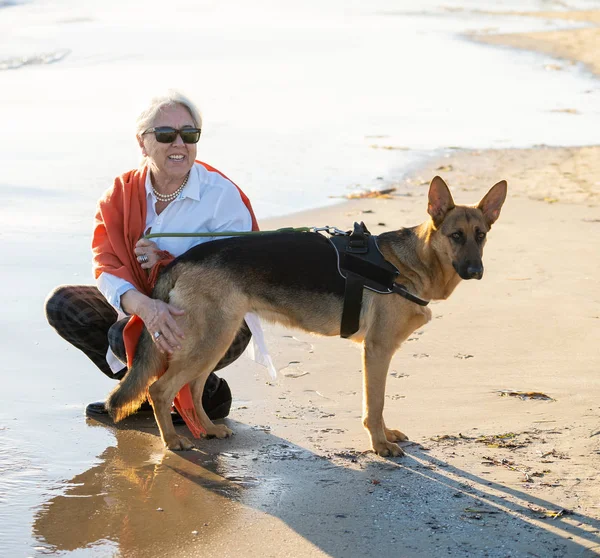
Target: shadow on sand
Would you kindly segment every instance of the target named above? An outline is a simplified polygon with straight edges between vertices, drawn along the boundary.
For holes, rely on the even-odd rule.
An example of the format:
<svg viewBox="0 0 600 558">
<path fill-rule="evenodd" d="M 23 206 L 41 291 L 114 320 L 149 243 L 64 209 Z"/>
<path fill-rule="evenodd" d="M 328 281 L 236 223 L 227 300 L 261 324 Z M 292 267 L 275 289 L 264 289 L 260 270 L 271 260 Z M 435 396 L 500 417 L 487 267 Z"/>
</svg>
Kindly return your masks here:
<svg viewBox="0 0 600 558">
<path fill-rule="evenodd" d="M 252 427 L 230 420 L 226 421 L 238 434 L 229 440 L 200 441 L 198 450 L 180 453 L 164 451 L 152 418 L 135 419 L 120 427 L 100 425 L 114 430 L 117 446 L 109 447 L 99 456 L 100 463 L 65 483 L 63 493 L 44 503 L 36 513 L 33 532 L 43 554 L 52 553 L 98 556 L 164 556 L 176 554 L 221 556 L 311 556 L 324 554 L 338 558 L 353 556 L 563 556 L 590 556 L 599 554 L 598 532 L 600 521 L 580 514 L 564 515 L 553 519 L 540 516 L 540 509 L 558 510 L 555 505 L 525 492 L 494 483 L 431 457 L 417 445 L 408 446 L 409 456 L 391 461 L 371 454 L 350 451 L 321 456 L 269 433 L 268 427 Z"/>
</svg>

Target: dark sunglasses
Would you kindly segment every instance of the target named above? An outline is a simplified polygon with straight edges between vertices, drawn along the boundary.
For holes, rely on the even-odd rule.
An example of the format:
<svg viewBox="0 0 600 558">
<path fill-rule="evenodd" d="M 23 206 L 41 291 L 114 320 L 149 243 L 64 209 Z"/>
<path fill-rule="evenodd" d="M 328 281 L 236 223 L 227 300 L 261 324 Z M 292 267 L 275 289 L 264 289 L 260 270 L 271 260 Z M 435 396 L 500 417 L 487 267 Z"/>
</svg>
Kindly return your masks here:
<svg viewBox="0 0 600 558">
<path fill-rule="evenodd" d="M 150 133 L 154 133 L 157 142 L 162 143 L 172 143 L 176 141 L 177 135 L 180 135 L 183 142 L 187 144 L 194 144 L 198 142 L 201 134 L 201 129 L 193 127 L 178 129 L 168 126 L 161 126 L 159 127 L 150 128 L 141 134 L 144 135 Z"/>
</svg>

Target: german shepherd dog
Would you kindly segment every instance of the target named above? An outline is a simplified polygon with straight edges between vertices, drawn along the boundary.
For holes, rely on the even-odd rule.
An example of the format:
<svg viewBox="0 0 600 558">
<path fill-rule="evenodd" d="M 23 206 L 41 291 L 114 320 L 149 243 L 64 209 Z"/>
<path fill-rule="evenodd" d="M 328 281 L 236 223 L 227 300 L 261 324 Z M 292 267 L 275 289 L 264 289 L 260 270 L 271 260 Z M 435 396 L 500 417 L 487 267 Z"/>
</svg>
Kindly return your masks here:
<svg viewBox="0 0 600 558">
<path fill-rule="evenodd" d="M 116 422 L 135 411 L 149 394 L 163 441 L 170 450 L 187 450 L 195 446 L 187 439 L 177 434 L 171 421 L 170 410 L 175 394 L 189 382 L 197 414 L 208 435 L 223 439 L 233 433 L 225 424 L 213 424 L 204 411 L 201 402 L 205 380 L 233 341 L 247 312 L 254 312 L 264 319 L 326 336 L 340 335 L 345 283 L 337 268 L 337 259 L 331 243 L 319 233 L 276 232 L 271 234 L 230 238 L 198 245 L 179 257 L 162 272 L 152 296 L 186 310 L 177 320 L 185 335 L 178 350 L 167 359 L 155 346 L 148 330 L 143 331 L 131 369 L 109 397 L 107 407 Z M 409 292 L 424 300 L 447 299 L 462 279 L 481 279 L 483 274 L 482 254 L 488 232 L 498 217 L 506 197 L 507 183 L 502 181 L 493 186 L 477 206 L 456 206 L 445 182 L 437 175 L 430 183 L 427 210 L 430 218 L 420 225 L 378 235 L 378 245 L 384 257 L 400 270 L 399 279 Z M 360 317 L 360 329 L 349 338 L 363 345 L 363 424 L 369 434 L 373 451 L 382 456 L 400 456 L 404 453 L 397 443 L 408 439 L 404 432 L 386 427 L 383 416 L 386 377 L 391 358 L 404 340 L 431 319 L 431 310 L 399 296 L 365 290 Z M 166 372 L 157 379 L 157 371 L 167 366 Z"/>
</svg>

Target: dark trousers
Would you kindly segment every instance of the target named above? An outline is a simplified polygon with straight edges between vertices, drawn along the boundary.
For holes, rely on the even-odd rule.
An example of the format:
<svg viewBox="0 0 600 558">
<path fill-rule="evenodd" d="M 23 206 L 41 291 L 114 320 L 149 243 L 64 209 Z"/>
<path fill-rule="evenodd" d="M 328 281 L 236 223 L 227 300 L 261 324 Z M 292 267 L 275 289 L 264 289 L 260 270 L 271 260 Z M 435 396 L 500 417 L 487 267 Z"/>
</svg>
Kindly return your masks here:
<svg viewBox="0 0 600 558">
<path fill-rule="evenodd" d="M 123 331 L 128 319 L 117 320 L 117 313 L 95 286 L 83 285 L 66 285 L 56 288 L 48 297 L 45 304 L 46 317 L 49 323 L 61 337 L 80 350 L 106 375 L 112 379 L 120 380 L 127 371 Z M 240 356 L 250 341 L 251 334 L 246 324 L 244 323 L 231 346 L 214 369 L 218 370 L 230 364 Z M 112 372 L 106 360 L 109 345 L 116 357 L 123 362 L 123 368 L 116 373 Z M 220 379 L 213 372 L 208 377 L 204 392 L 210 394 L 218 387 Z"/>
</svg>

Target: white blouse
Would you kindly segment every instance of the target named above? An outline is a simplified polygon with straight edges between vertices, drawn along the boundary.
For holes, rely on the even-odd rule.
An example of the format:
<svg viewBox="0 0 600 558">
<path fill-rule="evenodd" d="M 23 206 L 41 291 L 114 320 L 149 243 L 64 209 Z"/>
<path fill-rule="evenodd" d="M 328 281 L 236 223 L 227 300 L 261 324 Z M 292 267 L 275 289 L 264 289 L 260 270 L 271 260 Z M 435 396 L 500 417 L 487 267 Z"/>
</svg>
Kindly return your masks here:
<svg viewBox="0 0 600 558">
<path fill-rule="evenodd" d="M 149 173 L 147 173 L 145 187 L 147 195 L 147 211 L 145 231 L 154 233 L 169 232 L 202 232 L 247 231 L 252 230 L 252 221 L 250 213 L 242 200 L 238 190 L 234 184 L 217 172 L 210 171 L 196 162 L 190 172 L 187 184 L 177 198 L 170 203 L 158 216 L 155 211 L 156 197 L 153 192 Z M 101 273 L 97 280 L 97 287 L 107 300 L 118 312 L 120 318 L 125 317 L 120 304 L 120 298 L 127 291 L 135 288 L 132 284 L 123 279 L 107 273 Z M 158 237 L 151 240 L 157 244 L 159 249 L 168 251 L 176 257 L 198 244 L 223 237 Z"/>
</svg>

